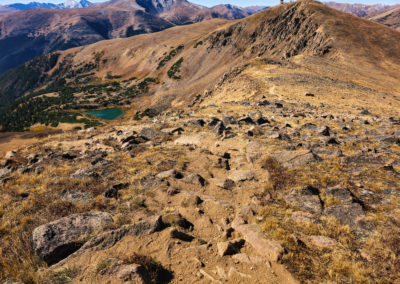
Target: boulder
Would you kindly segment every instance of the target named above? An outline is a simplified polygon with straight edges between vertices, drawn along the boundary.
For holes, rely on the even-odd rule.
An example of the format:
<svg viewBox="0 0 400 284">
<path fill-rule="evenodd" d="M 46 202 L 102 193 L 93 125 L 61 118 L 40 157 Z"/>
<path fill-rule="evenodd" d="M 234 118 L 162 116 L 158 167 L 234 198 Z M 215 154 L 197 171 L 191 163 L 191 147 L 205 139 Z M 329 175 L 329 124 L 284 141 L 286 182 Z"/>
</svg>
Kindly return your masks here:
<svg viewBox="0 0 400 284">
<path fill-rule="evenodd" d="M 167 226 L 177 226 L 181 227 L 185 229 L 189 229 L 194 226 L 194 225 L 184 218 L 181 214 L 177 213 L 172 213 L 162 216 L 162 223 Z"/>
<path fill-rule="evenodd" d="M 195 146 L 200 146 L 201 144 L 201 136 L 197 135 L 184 135 L 175 140 L 174 144 L 177 145 L 190 146 L 194 145 Z"/>
<path fill-rule="evenodd" d="M 330 136 L 331 134 L 331 129 L 327 126 L 325 126 L 321 128 L 318 131 L 318 133 L 324 136 Z"/>
<path fill-rule="evenodd" d="M 320 157 L 308 150 L 296 150 L 294 151 L 288 151 L 276 153 L 271 155 L 274 158 L 281 164 L 285 167 L 290 169 L 296 167 L 305 165 L 311 162 L 320 161 L 321 159 Z"/>
<path fill-rule="evenodd" d="M 172 169 L 170 170 L 164 171 L 159 173 L 159 174 L 156 175 L 156 178 L 161 179 L 165 179 L 171 177 L 175 177 L 177 173 L 178 172 L 174 169 Z"/>
<path fill-rule="evenodd" d="M 295 206 L 312 213 L 321 213 L 322 211 L 322 204 L 321 200 L 317 191 L 312 190 L 313 188 L 309 186 L 308 186 L 298 190 L 294 190 L 288 195 L 284 197 L 284 200 L 289 204 L 293 206 Z"/>
<path fill-rule="evenodd" d="M 213 131 L 214 135 L 219 136 L 221 136 L 224 132 L 226 128 L 223 122 L 221 121 L 219 121 L 216 125 Z"/>
<path fill-rule="evenodd" d="M 198 119 L 196 120 L 192 120 L 187 123 L 191 124 L 195 126 L 202 127 L 207 123 L 202 119 Z"/>
<path fill-rule="evenodd" d="M 257 119 L 256 122 L 258 125 L 261 125 L 270 123 L 271 122 L 267 119 L 263 117 L 261 117 Z"/>
<path fill-rule="evenodd" d="M 224 189 L 231 190 L 235 187 L 235 182 L 233 180 L 226 178 L 215 178 L 214 180 L 213 178 L 213 183 L 217 186 Z"/>
<path fill-rule="evenodd" d="M 235 119 L 232 116 L 224 115 L 223 114 L 222 121 L 225 125 L 233 124 L 237 124 L 236 123 Z"/>
<path fill-rule="evenodd" d="M 255 175 L 253 171 L 247 170 L 234 170 L 232 171 L 231 171 L 228 177 L 230 179 L 234 181 L 235 182 L 243 181 L 247 180 L 251 180 L 255 179 Z"/>
<path fill-rule="evenodd" d="M 12 150 L 10 151 L 9 151 L 5 154 L 4 158 L 7 159 L 11 159 L 15 157 L 16 155 L 16 151 Z"/>
<path fill-rule="evenodd" d="M 120 267 L 116 275 L 118 278 L 125 282 L 130 281 L 132 281 L 132 283 L 143 284 L 151 283 L 151 279 L 145 267 L 139 264 L 127 264 L 120 266 Z"/>
<path fill-rule="evenodd" d="M 318 193 L 318 189 L 316 189 L 310 186 L 307 186 L 299 190 L 294 190 L 288 195 L 284 197 L 285 202 L 293 206 L 295 206 L 312 213 L 321 213 L 322 211 L 322 203 Z"/>
<path fill-rule="evenodd" d="M 334 198 L 346 203 L 350 203 L 354 201 L 354 199 L 352 193 L 346 188 L 339 185 L 339 186 L 332 187 L 325 189 L 325 193 L 327 197 L 331 196 L 334 197 Z"/>
<path fill-rule="evenodd" d="M 182 179 L 183 182 L 189 183 L 195 185 L 202 186 L 202 187 L 206 185 L 207 183 L 207 182 L 203 177 L 198 174 L 193 174 L 195 173 L 191 174 Z"/>
<path fill-rule="evenodd" d="M 195 207 L 204 201 L 198 196 L 196 195 L 188 195 L 182 200 L 181 205 L 184 207 Z"/>
<path fill-rule="evenodd" d="M 154 216 L 145 220 L 131 224 L 122 226 L 121 228 L 115 230 L 104 232 L 94 237 L 85 243 L 79 250 L 82 251 L 89 249 L 93 249 L 98 250 L 105 249 L 111 247 L 124 237 L 129 235 L 132 236 L 137 236 L 149 234 L 159 231 L 164 227 L 161 216 Z"/>
<path fill-rule="evenodd" d="M 222 257 L 223 256 L 227 255 L 231 255 L 235 254 L 239 252 L 241 247 L 244 245 L 245 241 L 246 240 L 240 239 L 236 239 L 234 240 L 227 241 L 225 242 L 221 242 L 217 243 L 218 254 Z"/>
<path fill-rule="evenodd" d="M 242 224 L 234 227 L 235 230 L 239 232 L 248 243 L 255 249 L 257 253 L 266 258 L 270 261 L 278 261 L 282 256 L 284 252 L 284 249 L 277 241 L 266 238 L 257 224 Z"/>
<path fill-rule="evenodd" d="M 251 117 L 249 116 L 245 116 L 240 118 L 236 121 L 240 124 L 254 125 L 255 123 Z"/>
<path fill-rule="evenodd" d="M 311 213 L 307 212 L 300 211 L 296 211 L 292 213 L 291 218 L 292 221 L 299 224 L 303 223 L 306 224 L 313 223 L 314 221 L 313 215 Z"/>
<path fill-rule="evenodd" d="M 155 130 L 151 128 L 144 128 L 140 131 L 140 135 L 147 140 L 155 141 L 162 140 L 169 136 L 170 135 L 164 132 Z"/>
<path fill-rule="evenodd" d="M 215 117 L 214 117 L 208 122 L 208 126 L 216 126 L 220 121 L 221 123 L 221 120 Z"/>
<path fill-rule="evenodd" d="M 50 265 L 56 263 L 79 249 L 85 242 L 85 238 L 96 232 L 101 230 L 109 224 L 113 223 L 113 219 L 110 214 L 103 212 L 86 212 L 88 213 L 76 214 L 65 217 L 50 223 L 35 228 L 32 234 L 32 238 L 33 248 L 38 256 Z"/>
<path fill-rule="evenodd" d="M 324 212 L 326 215 L 335 217 L 340 224 L 347 225 L 353 229 L 357 229 L 365 227 L 366 224 L 365 219 L 365 214 L 361 205 L 357 203 L 352 203 L 350 204 L 341 204 L 332 206 L 325 208 Z"/>
</svg>

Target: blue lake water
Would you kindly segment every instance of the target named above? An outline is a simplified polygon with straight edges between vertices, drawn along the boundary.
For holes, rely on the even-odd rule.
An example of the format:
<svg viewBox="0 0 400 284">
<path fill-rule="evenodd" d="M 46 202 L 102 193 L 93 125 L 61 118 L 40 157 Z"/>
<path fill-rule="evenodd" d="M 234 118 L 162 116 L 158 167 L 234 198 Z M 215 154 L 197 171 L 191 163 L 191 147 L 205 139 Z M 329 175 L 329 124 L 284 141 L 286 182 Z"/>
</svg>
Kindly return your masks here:
<svg viewBox="0 0 400 284">
<path fill-rule="evenodd" d="M 92 115 L 99 118 L 106 120 L 114 120 L 120 117 L 124 114 L 123 110 L 119 108 L 109 108 L 111 109 L 107 109 L 92 111 L 88 112 L 88 114 Z"/>
</svg>

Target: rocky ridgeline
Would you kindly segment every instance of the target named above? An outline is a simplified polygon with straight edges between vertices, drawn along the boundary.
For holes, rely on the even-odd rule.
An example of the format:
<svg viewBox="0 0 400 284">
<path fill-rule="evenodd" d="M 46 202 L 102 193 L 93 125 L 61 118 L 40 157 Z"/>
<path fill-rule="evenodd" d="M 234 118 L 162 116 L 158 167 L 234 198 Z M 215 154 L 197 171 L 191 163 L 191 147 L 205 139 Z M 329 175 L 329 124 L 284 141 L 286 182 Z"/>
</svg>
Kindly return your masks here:
<svg viewBox="0 0 400 284">
<path fill-rule="evenodd" d="M 202 109 L 188 114 L 180 112 L 158 117 L 149 125 L 139 122 L 112 128 L 90 129 L 64 134 L 61 148 L 57 143 L 62 140 L 51 137 L 27 148 L 7 153 L 1 163 L 0 176 L 2 187 L 9 191 L 22 176 L 48 176 L 47 168 L 68 165 L 73 169 L 67 178 L 76 181 L 89 180 L 97 189 L 87 191 L 74 188 L 59 189 L 53 196 L 74 204 L 90 204 L 95 200 L 111 200 L 113 205 L 96 207 L 82 206 L 89 211 L 72 214 L 35 227 L 32 233 L 32 250 L 55 271 L 73 264 L 84 281 L 88 281 L 86 257 L 115 249 L 121 253 L 120 245 L 136 242 L 135 251 L 145 253 L 161 263 L 165 268 L 156 271 L 166 279 L 217 282 L 232 281 L 260 283 L 266 274 L 274 282 L 295 283 L 296 270 L 289 267 L 294 277 L 279 263 L 288 263 L 289 248 L 271 232 L 264 223 L 269 217 L 265 210 L 277 206 L 290 211 L 290 222 L 302 226 L 321 225 L 323 220 L 330 218 L 350 229 L 349 233 L 360 239 L 367 239 L 375 233 L 376 224 L 367 218 L 367 214 L 400 194 L 397 189 L 400 148 L 400 132 L 396 131 L 400 121 L 393 118 L 380 118 L 363 109 L 357 114 L 345 114 L 329 111 L 323 113 L 310 105 L 299 105 L 262 99 L 254 102 L 244 101 L 233 104 L 254 109 L 242 116 L 225 114 L 218 106 L 208 106 L 218 114 L 210 118 L 201 114 Z M 139 261 L 128 263 L 115 256 L 106 259 L 98 273 L 100 278 L 149 283 L 158 277 L 149 267 Z M 291 236 L 292 240 L 310 250 L 320 249 L 333 252 L 341 246 L 340 239 L 325 235 L 297 233 Z M 138 160 L 145 165 L 134 173 L 128 173 L 138 178 L 129 178 L 121 159 L 132 161 L 132 168 Z M 338 173 L 323 185 L 310 178 L 308 185 L 303 176 L 323 176 Z M 30 199 L 35 193 L 27 189 L 18 195 L 18 202 Z M 278 177 L 285 172 L 296 173 L 303 178 L 302 182 L 290 182 L 290 175 Z M 133 188 L 140 189 L 140 200 L 125 197 Z M 126 224 L 117 225 L 122 211 L 129 218 Z M 368 261 L 368 250 L 352 251 Z M 333 163 L 342 169 L 331 173 L 325 172 Z M 369 188 L 374 181 L 379 181 L 382 189 Z M 380 177 L 369 174 L 379 171 Z"/>
</svg>

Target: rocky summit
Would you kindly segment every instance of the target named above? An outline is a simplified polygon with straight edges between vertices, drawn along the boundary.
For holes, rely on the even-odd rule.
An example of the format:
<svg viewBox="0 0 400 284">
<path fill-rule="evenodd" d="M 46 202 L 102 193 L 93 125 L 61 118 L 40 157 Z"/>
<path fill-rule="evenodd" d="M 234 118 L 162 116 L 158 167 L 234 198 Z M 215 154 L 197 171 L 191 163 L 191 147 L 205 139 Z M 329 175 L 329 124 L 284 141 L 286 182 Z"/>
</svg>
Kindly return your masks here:
<svg viewBox="0 0 400 284">
<path fill-rule="evenodd" d="M 168 29 L 158 33 L 102 42 L 41 57 L 0 77 L 0 97 L 4 103 L 0 116 L 3 131 L 0 135 L 0 279 L 7 283 L 393 283 L 400 279 L 400 130 L 400 33 L 393 29 L 334 10 L 318 2 L 304 0 L 277 6 L 238 21 L 214 20 Z M 124 114 L 112 121 L 89 115 L 88 109 L 120 108 Z M 25 80 L 30 73 L 36 80 Z"/>
</svg>

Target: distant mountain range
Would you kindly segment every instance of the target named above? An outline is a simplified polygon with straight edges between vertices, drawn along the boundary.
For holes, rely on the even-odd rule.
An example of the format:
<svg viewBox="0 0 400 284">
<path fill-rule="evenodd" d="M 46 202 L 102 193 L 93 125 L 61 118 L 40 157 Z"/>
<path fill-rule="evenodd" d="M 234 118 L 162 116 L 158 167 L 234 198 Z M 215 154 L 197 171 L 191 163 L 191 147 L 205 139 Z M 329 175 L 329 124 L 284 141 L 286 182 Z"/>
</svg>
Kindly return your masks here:
<svg viewBox="0 0 400 284">
<path fill-rule="evenodd" d="M 82 0 L 78 1 L 74 0 L 67 0 L 66 2 L 59 4 L 48 3 L 32 2 L 25 4 L 21 3 L 17 3 L 4 6 L 11 9 L 21 11 L 19 10 L 36 9 L 44 8 L 51 9 L 67 9 L 84 8 L 90 6 L 92 3 L 86 0 Z"/>
<path fill-rule="evenodd" d="M 358 4 L 354 4 L 331 2 L 326 2 L 325 4 L 337 10 L 348 13 L 371 20 L 398 30 L 400 30 L 400 4 L 392 5 L 375 4 L 373 5 Z"/>
<path fill-rule="evenodd" d="M 368 17 L 372 15 L 391 8 L 393 6 L 389 5 L 379 4 L 369 5 L 356 3 L 354 4 L 344 3 L 330 2 L 326 2 L 324 3 L 330 7 L 343 12 L 350 13 L 359 17 Z"/>
</svg>

